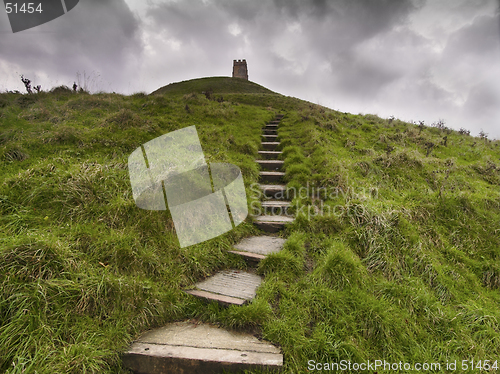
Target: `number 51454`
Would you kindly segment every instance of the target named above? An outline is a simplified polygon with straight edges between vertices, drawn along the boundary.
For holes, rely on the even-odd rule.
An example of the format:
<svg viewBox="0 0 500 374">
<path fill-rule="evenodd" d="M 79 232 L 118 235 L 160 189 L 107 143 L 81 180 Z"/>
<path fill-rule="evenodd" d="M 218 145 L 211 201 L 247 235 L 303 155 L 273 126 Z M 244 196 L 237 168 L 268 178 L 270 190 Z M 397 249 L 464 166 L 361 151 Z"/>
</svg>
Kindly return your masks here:
<svg viewBox="0 0 500 374">
<path fill-rule="evenodd" d="M 35 7 L 36 3 L 24 3 L 20 4 L 14 3 L 5 3 L 6 10 L 7 14 L 13 13 L 27 13 L 31 14 L 35 12 L 42 13 L 42 4 L 40 3 Z"/>
</svg>

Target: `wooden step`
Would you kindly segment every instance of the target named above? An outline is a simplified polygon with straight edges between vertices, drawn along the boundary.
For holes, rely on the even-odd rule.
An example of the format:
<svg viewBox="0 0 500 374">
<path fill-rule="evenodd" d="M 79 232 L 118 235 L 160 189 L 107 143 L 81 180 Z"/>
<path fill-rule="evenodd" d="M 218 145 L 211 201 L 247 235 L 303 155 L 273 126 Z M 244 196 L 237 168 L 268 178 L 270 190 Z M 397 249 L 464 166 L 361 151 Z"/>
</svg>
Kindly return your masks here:
<svg viewBox="0 0 500 374">
<path fill-rule="evenodd" d="M 294 221 L 294 218 L 287 216 L 269 216 L 265 215 L 261 216 L 255 218 L 254 223 L 258 228 L 265 232 L 274 233 L 279 231 L 283 229 L 286 224 Z"/>
<path fill-rule="evenodd" d="M 274 183 L 281 182 L 286 174 L 284 172 L 270 171 L 260 171 L 259 176 L 260 182 L 267 183 Z"/>
<path fill-rule="evenodd" d="M 146 374 L 161 374 L 165 373 L 176 374 L 211 374 L 220 373 L 225 370 L 229 372 L 241 372 L 245 370 L 252 372 L 259 370 L 280 370 L 283 365 L 283 356 L 278 348 L 267 342 L 247 333 L 231 331 L 209 324 L 185 321 L 172 323 L 160 328 L 146 332 L 134 342 L 128 350 L 122 355 L 123 365 L 135 373 Z"/>
<path fill-rule="evenodd" d="M 260 166 L 262 170 L 266 170 L 275 171 L 279 170 L 283 167 L 284 161 L 278 160 L 256 160 L 256 161 Z"/>
<path fill-rule="evenodd" d="M 271 121 L 267 124 L 279 124 L 280 122 L 280 120 L 276 119 L 276 120 Z"/>
<path fill-rule="evenodd" d="M 266 197 L 280 200 L 284 200 L 288 199 L 286 186 L 285 185 L 275 184 L 259 184 L 259 187 L 263 193 Z"/>
<path fill-rule="evenodd" d="M 274 129 L 264 129 L 263 131 L 263 135 L 274 135 L 278 136 L 277 131 Z"/>
<path fill-rule="evenodd" d="M 257 275 L 239 270 L 227 270 L 218 273 L 199 283 L 195 284 L 193 288 L 184 291 L 195 296 L 216 301 L 223 304 L 229 304 L 242 305 L 251 300 L 255 297 L 256 291 L 261 282 L 261 278 Z"/>
<path fill-rule="evenodd" d="M 291 205 L 291 203 L 287 201 L 283 200 L 266 200 L 261 202 L 262 209 L 263 209 L 265 214 L 280 215 L 282 215 L 289 216 L 288 211 Z"/>
<path fill-rule="evenodd" d="M 263 159 L 278 159 L 282 153 L 281 151 L 258 151 L 259 156 Z"/>
<path fill-rule="evenodd" d="M 280 145 L 280 143 L 278 142 L 261 142 L 263 150 L 277 150 L 277 149 Z"/>
<path fill-rule="evenodd" d="M 262 136 L 265 140 L 263 141 L 269 142 L 273 142 L 277 141 L 278 135 L 269 135 L 263 134 Z"/>
<path fill-rule="evenodd" d="M 250 262 L 257 262 L 264 258 L 269 254 L 279 252 L 283 247 L 285 240 L 281 238 L 270 236 L 255 236 L 246 238 L 234 246 L 234 250 L 229 251 L 229 252 L 240 255 Z"/>
<path fill-rule="evenodd" d="M 277 130 L 279 126 L 280 125 L 275 124 L 268 124 L 262 129 L 265 130 Z"/>
</svg>

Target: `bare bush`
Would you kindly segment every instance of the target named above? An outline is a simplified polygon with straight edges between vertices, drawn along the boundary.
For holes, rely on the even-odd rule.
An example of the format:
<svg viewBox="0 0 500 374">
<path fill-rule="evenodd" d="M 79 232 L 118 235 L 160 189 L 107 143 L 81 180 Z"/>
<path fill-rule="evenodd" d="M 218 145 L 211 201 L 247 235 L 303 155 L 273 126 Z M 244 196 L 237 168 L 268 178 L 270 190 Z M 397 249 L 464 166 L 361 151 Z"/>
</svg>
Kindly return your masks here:
<svg viewBox="0 0 500 374">
<path fill-rule="evenodd" d="M 460 128 L 458 132 L 460 133 L 458 134 L 465 135 L 469 136 L 470 134 L 470 130 L 468 130 L 464 128 Z"/>
</svg>

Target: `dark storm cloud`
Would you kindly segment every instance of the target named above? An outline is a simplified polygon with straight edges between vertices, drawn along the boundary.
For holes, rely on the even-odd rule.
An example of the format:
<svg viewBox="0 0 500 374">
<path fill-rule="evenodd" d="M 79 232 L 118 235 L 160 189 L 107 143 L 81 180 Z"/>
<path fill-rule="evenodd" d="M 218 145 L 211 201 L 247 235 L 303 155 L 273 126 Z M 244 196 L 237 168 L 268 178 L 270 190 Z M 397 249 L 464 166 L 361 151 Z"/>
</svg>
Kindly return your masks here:
<svg viewBox="0 0 500 374">
<path fill-rule="evenodd" d="M 480 56 L 483 58 L 490 58 L 494 55 L 498 54 L 500 46 L 500 36 L 498 26 L 499 20 L 498 15 L 494 16 L 484 16 L 476 17 L 471 24 L 461 28 L 451 35 L 443 55 L 448 55 L 452 57 L 469 56 Z"/>
<path fill-rule="evenodd" d="M 398 23 L 417 7 L 417 3 L 410 0 L 383 0 L 379 1 L 367 0 L 336 0 L 332 1 L 322 0 L 309 1 L 293 0 L 274 0 L 275 6 L 287 15 L 293 18 L 301 18 L 304 16 L 321 21 L 334 21 L 330 25 L 337 29 L 343 28 L 347 32 L 354 32 L 358 37 L 364 35 L 373 35 L 392 27 L 396 23 Z"/>
<path fill-rule="evenodd" d="M 173 33 L 202 40 L 215 33 L 220 35 L 227 23 L 233 21 L 239 21 L 247 27 L 246 31 L 253 36 L 267 35 L 264 39 L 254 39 L 258 43 L 267 44 L 281 33 L 286 32 L 286 22 L 298 21 L 306 25 L 302 29 L 313 46 L 317 45 L 328 50 L 328 46 L 331 42 L 342 41 L 338 44 L 354 45 L 360 41 L 391 28 L 396 24 L 403 22 L 411 11 L 415 9 L 414 3 L 409 0 L 388 0 L 376 2 L 366 0 L 350 1 L 346 0 L 328 1 L 324 0 L 306 1 L 275 0 L 250 2 L 249 1 L 215 1 L 205 3 L 201 1 L 190 1 L 161 3 L 150 9 L 148 15 L 153 18 L 158 26 L 165 28 Z"/>
<path fill-rule="evenodd" d="M 31 77 L 41 72 L 45 74 L 52 80 L 62 84 L 71 85 L 78 72 L 86 71 L 89 75 L 95 72 L 94 78 L 98 71 L 108 81 L 113 82 L 112 90 L 119 86 L 119 82 L 127 78 L 127 71 L 134 62 L 133 56 L 141 55 L 141 45 L 137 34 L 139 29 L 139 22 L 133 15 L 124 0 L 109 0 L 105 1 L 95 0 L 82 0 L 72 11 L 57 19 L 33 29 L 15 34 L 4 34 L 0 41 L 0 50 L 8 55 L 7 61 L 13 65 L 21 73 Z M 108 89 L 108 86 L 100 88 Z"/>
<path fill-rule="evenodd" d="M 310 1 L 270 0 L 257 2 L 239 1 L 216 1 L 205 3 L 200 1 L 178 2 L 159 4 L 148 13 L 158 27 L 187 46 L 193 46 L 204 51 L 204 54 L 218 60 L 217 56 L 226 56 L 228 52 L 245 49 L 271 70 L 274 76 L 281 76 L 290 84 L 301 85 L 305 83 L 302 78 L 310 73 L 314 76 L 318 65 L 329 65 L 331 69 L 342 74 L 329 75 L 328 80 L 342 88 L 354 91 L 367 84 L 372 89 L 396 78 L 400 72 L 393 72 L 383 66 L 374 64 L 353 52 L 358 45 L 366 40 L 406 22 L 407 17 L 415 8 L 414 2 L 407 0 L 388 0 L 376 2 L 365 0 Z M 227 26 L 234 21 L 241 29 L 241 35 L 235 38 L 227 32 Z M 300 28 L 300 32 L 295 34 L 290 29 L 295 24 Z"/>
</svg>

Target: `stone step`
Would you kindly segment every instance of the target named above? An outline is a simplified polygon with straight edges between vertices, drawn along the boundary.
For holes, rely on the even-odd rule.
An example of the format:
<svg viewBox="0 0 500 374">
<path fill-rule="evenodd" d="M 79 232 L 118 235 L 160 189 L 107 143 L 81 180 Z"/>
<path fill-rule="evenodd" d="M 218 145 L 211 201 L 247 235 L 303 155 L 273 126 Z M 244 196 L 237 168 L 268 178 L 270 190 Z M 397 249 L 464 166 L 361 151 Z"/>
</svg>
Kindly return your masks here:
<svg viewBox="0 0 500 374">
<path fill-rule="evenodd" d="M 278 215 L 282 215 L 289 216 L 288 211 L 288 209 L 291 205 L 291 203 L 287 201 L 281 200 L 283 201 L 275 200 L 266 200 L 261 202 L 261 205 L 266 215 L 267 214 Z"/>
<path fill-rule="evenodd" d="M 294 221 L 294 218 L 287 216 L 269 216 L 263 215 L 265 216 L 260 216 L 255 218 L 254 223 L 258 228 L 265 232 L 274 233 L 279 231 L 283 229 L 286 224 Z"/>
<path fill-rule="evenodd" d="M 146 374 L 161 374 L 165 373 L 178 374 L 212 374 L 219 373 L 225 370 L 229 372 L 253 371 L 264 369 L 279 371 L 283 365 L 283 356 L 278 348 L 268 342 L 260 340 L 250 334 L 226 330 L 210 324 L 186 322 L 174 322 L 161 328 L 149 331 L 136 340 L 122 357 L 123 365 L 135 373 Z"/>
<path fill-rule="evenodd" d="M 282 153 L 281 151 L 258 151 L 259 156 L 263 158 L 261 159 L 278 159 L 279 157 Z"/>
<path fill-rule="evenodd" d="M 266 183 L 273 183 L 280 182 L 282 181 L 285 174 L 284 172 L 270 171 L 261 171 L 259 174 L 260 180 L 261 182 Z"/>
<path fill-rule="evenodd" d="M 288 199 L 286 186 L 285 185 L 275 184 L 259 184 L 259 186 L 265 197 L 272 198 L 280 200 L 286 200 Z"/>
<path fill-rule="evenodd" d="M 262 135 L 265 140 L 263 141 L 269 142 L 273 142 L 277 141 L 278 135 L 264 135 L 266 134 Z"/>
<path fill-rule="evenodd" d="M 274 120 L 273 120 L 268 123 L 270 124 L 279 124 L 280 122 L 280 120 L 278 119 Z"/>
<path fill-rule="evenodd" d="M 280 143 L 278 142 L 261 142 L 263 150 L 275 150 L 279 147 Z"/>
<path fill-rule="evenodd" d="M 237 244 L 233 246 L 235 250 L 232 250 L 228 252 L 240 255 L 247 260 L 254 261 L 259 261 L 264 258 L 269 254 L 279 252 L 283 247 L 285 240 L 281 238 L 269 236 L 255 236 L 246 238 Z"/>
<path fill-rule="evenodd" d="M 218 273 L 196 284 L 193 289 L 187 290 L 185 292 L 205 299 L 217 301 L 223 304 L 229 304 L 242 305 L 250 301 L 255 297 L 257 288 L 261 282 L 260 276 L 240 270 L 227 270 Z"/>
<path fill-rule="evenodd" d="M 274 135 L 278 136 L 277 131 L 278 130 L 272 129 L 264 129 L 263 131 L 263 135 Z"/>
<path fill-rule="evenodd" d="M 278 160 L 256 160 L 256 161 L 260 166 L 262 170 L 270 170 L 274 171 L 279 170 L 283 167 L 284 161 Z"/>
</svg>

